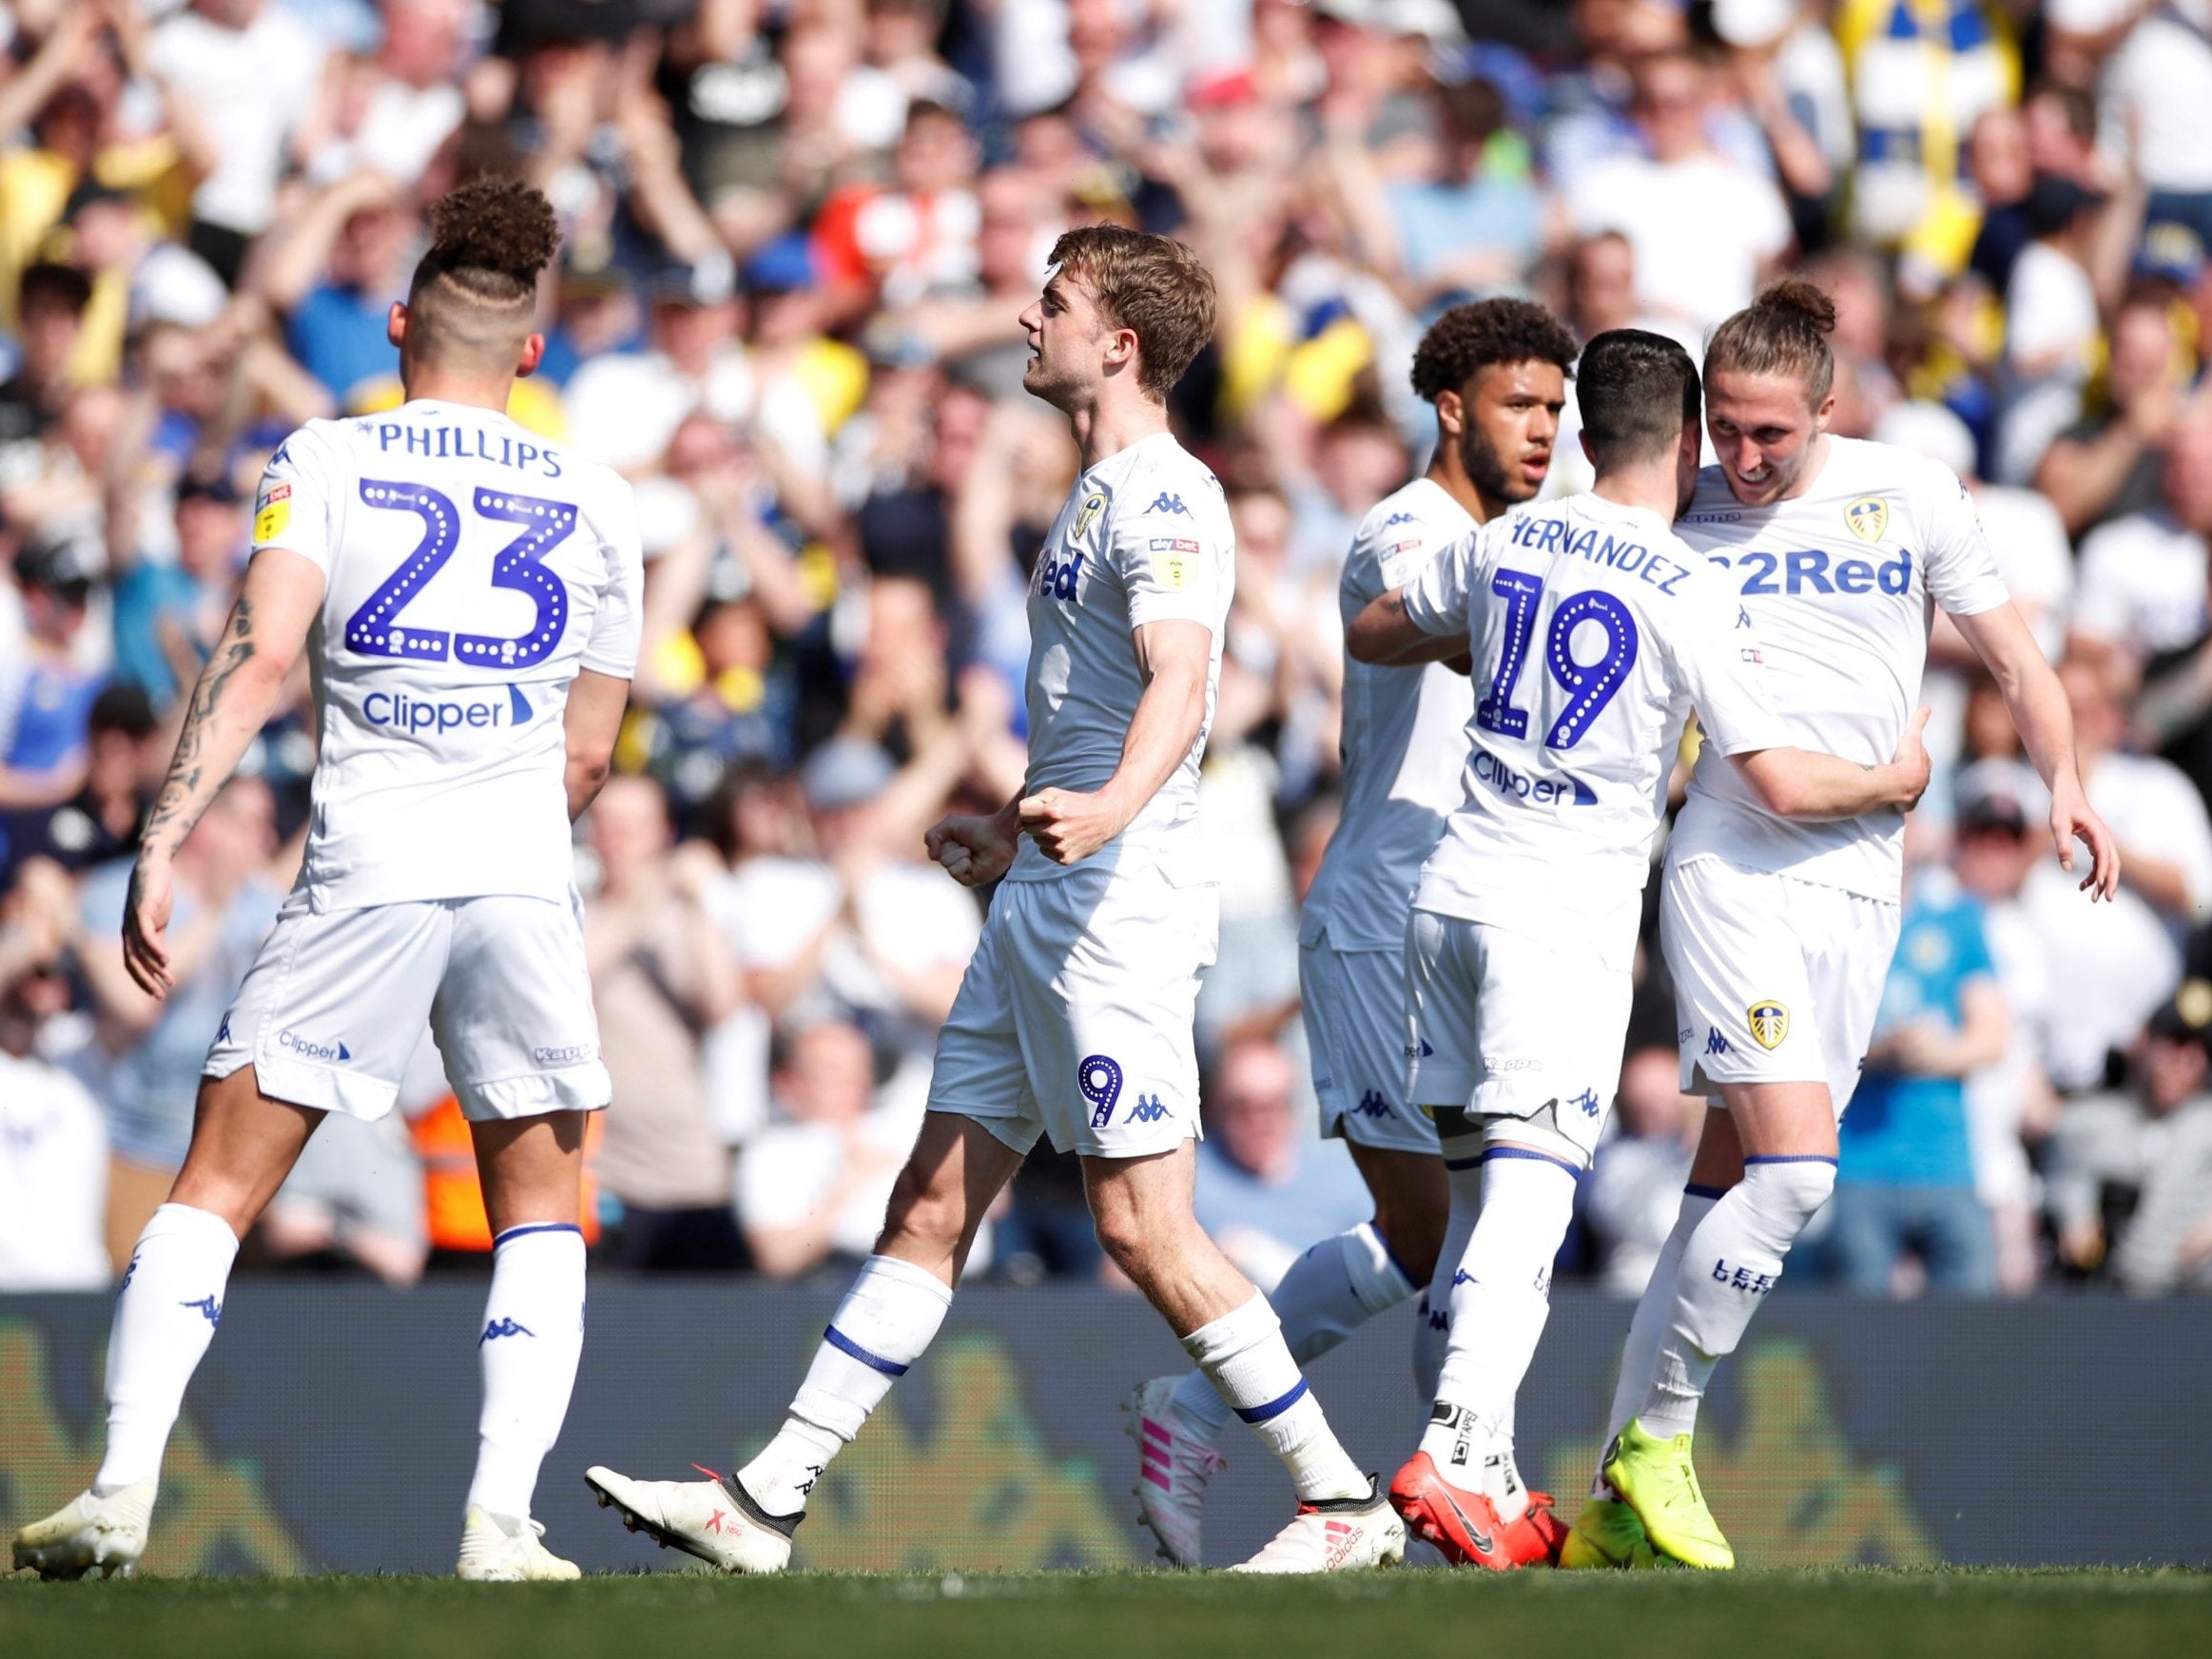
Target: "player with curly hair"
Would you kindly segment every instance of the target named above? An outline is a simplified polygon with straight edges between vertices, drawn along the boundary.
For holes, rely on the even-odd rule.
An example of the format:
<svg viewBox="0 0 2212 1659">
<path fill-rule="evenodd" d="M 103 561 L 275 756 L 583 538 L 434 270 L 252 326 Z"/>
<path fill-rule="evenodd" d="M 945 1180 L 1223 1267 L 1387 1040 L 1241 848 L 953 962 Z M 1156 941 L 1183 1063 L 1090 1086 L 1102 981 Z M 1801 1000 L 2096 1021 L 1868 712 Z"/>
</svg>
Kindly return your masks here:
<svg viewBox="0 0 2212 1659">
<path fill-rule="evenodd" d="M 1343 814 L 1303 910 L 1300 958 L 1302 998 L 1324 1135 L 1343 1138 L 1375 1202 L 1373 1219 L 1310 1248 L 1271 1294 L 1293 1354 L 1307 1361 L 1334 1347 L 1368 1320 L 1428 1287 L 1446 1237 L 1453 1216 L 1435 1123 L 1407 1099 L 1403 958 L 1407 908 L 1420 868 L 1458 799 L 1473 695 L 1465 665 L 1376 666 L 1345 660 Z M 1439 438 L 1427 471 L 1371 509 L 1353 538 L 1340 580 L 1339 607 L 1347 622 L 1380 593 L 1403 585 L 1440 549 L 1538 494 L 1546 476 L 1576 346 L 1548 310 L 1523 299 L 1498 299 L 1452 306 L 1429 327 L 1413 358 L 1412 386 L 1436 411 Z M 1129 1430 L 1137 1446 L 1139 1514 L 1170 1561 L 1199 1560 L 1204 1487 L 1225 1462 L 1216 1447 L 1232 1418 L 1201 1372 L 1146 1381 L 1132 1399 Z M 1422 1398 L 1432 1396 L 1445 1341 L 1445 1298 L 1426 1294 L 1416 1329 L 1415 1379 Z"/>
<path fill-rule="evenodd" d="M 515 377 L 537 367 L 536 284 L 558 246 L 557 222 L 545 197 L 513 178 L 479 177 L 432 207 L 433 241 L 388 321 L 407 400 L 391 413 L 307 423 L 277 448 L 258 493 L 252 557 L 228 624 L 196 687 L 132 876 L 122 943 L 125 967 L 148 996 L 165 996 L 193 943 L 187 916 L 172 935 L 172 858 L 262 728 L 302 649 L 309 657 L 320 738 L 309 835 L 300 878 L 211 1042 L 185 1166 L 137 1244 L 116 1304 L 108 1356 L 106 1455 L 88 1491 L 16 1536 L 13 1562 L 53 1578 L 130 1572 L 144 1552 L 165 1448 L 190 1377 L 213 1338 L 238 1246 L 326 1113 L 382 1117 L 427 1023 L 472 1129 L 495 1244 L 487 1309 L 475 1338 L 484 1386 L 478 1458 L 465 1506 L 457 1572 L 475 1579 L 570 1578 L 577 1569 L 546 1551 L 529 1513 L 540 1461 L 560 1432 L 581 1351 L 586 1261 L 578 1215 L 585 1114 L 609 1105 L 572 875 L 570 824 L 604 780 L 638 649 L 641 556 L 629 484 L 516 425 L 504 413 Z"/>
</svg>

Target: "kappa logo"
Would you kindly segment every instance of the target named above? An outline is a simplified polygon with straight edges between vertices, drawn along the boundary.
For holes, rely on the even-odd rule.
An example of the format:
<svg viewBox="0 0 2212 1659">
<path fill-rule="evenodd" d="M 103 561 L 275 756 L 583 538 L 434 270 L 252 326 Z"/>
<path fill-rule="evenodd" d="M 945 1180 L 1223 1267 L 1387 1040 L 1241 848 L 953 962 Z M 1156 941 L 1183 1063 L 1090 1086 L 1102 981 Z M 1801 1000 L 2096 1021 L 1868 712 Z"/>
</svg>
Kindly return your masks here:
<svg viewBox="0 0 2212 1659">
<path fill-rule="evenodd" d="M 1775 1050 L 1787 1036 L 1790 1025 L 1790 1014 L 1786 1005 L 1773 999 L 1765 999 L 1752 1004 L 1746 1013 L 1751 1035 L 1764 1050 Z"/>
<path fill-rule="evenodd" d="M 179 1301 L 179 1306 L 199 1311 L 212 1327 L 219 1327 L 222 1307 L 214 1294 L 200 1299 Z"/>
<path fill-rule="evenodd" d="M 1408 511 L 1400 511 L 1386 519 L 1381 528 L 1386 530 L 1403 524 L 1409 524 L 1417 522 L 1417 516 Z"/>
<path fill-rule="evenodd" d="M 510 1316 L 490 1321 L 479 1340 L 479 1347 L 491 1341 L 508 1337 L 522 1336 L 534 1338 L 534 1332 Z"/>
<path fill-rule="evenodd" d="M 118 1295 L 128 1288 L 134 1277 L 139 1262 L 139 1256 L 134 1252 L 127 1264 L 126 1272 L 118 1287 Z"/>
<path fill-rule="evenodd" d="M 1717 1027 L 1711 1027 L 1704 1052 L 1709 1055 L 1728 1054 L 1732 1052 L 1732 1047 Z"/>
<path fill-rule="evenodd" d="M 1190 512 L 1179 493 L 1172 493 L 1162 491 L 1145 511 L 1149 513 L 1155 513 L 1190 516 Z"/>
<path fill-rule="evenodd" d="M 1596 1118 L 1600 1112 L 1600 1103 L 1594 1088 L 1590 1088 L 1571 1099 L 1570 1104 L 1581 1109 L 1587 1117 Z"/>
<path fill-rule="evenodd" d="M 1463 1267 L 1455 1270 L 1450 1283 L 1453 1289 L 1463 1284 L 1473 1284 L 1477 1283 L 1475 1276 Z"/>
<path fill-rule="evenodd" d="M 1862 540 L 1872 543 L 1880 541 L 1887 526 L 1888 509 L 1882 498 L 1870 496 L 1854 500 L 1846 508 L 1845 515 L 1848 528 Z"/>
<path fill-rule="evenodd" d="M 1140 1095 L 1130 1115 L 1131 1123 L 1151 1123 L 1172 1115 L 1156 1095 Z"/>
<path fill-rule="evenodd" d="M 227 1010 L 221 1019 L 215 1040 L 217 1044 L 226 1044 L 232 1042 L 231 1014 Z"/>
<path fill-rule="evenodd" d="M 1384 1096 L 1377 1090 L 1371 1089 L 1365 1091 L 1353 1110 L 1356 1114 L 1379 1119 L 1389 1115 L 1389 1107 Z"/>
</svg>

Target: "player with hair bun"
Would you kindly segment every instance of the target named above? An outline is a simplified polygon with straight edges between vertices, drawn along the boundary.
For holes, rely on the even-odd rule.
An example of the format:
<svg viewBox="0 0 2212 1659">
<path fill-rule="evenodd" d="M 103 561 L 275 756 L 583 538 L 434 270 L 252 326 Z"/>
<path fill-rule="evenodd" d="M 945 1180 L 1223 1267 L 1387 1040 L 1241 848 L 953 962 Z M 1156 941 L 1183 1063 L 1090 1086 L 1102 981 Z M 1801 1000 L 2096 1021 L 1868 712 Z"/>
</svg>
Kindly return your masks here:
<svg viewBox="0 0 2212 1659">
<path fill-rule="evenodd" d="M 1717 1361 L 1735 1349 L 1799 1233 L 1834 1189 L 1838 1125 L 1866 1054 L 1899 929 L 1904 813 L 1891 808 L 1831 822 L 1787 821 L 1769 809 L 1708 744 L 1668 847 L 1660 915 L 1663 948 L 1676 987 L 1683 1090 L 1707 1092 L 1710 1109 L 1678 1216 L 1631 1322 L 1601 1469 L 1562 1555 L 1565 1567 L 1628 1566 L 1657 1553 L 1706 1569 L 1733 1567 L 1734 1554 L 1701 1496 L 1691 1456 L 1698 1405 Z M 2049 828 L 2061 866 L 2073 871 L 2077 839 L 2091 850 L 2084 890 L 2109 899 L 2119 879 L 2116 846 L 2081 788 L 2066 698 L 2005 588 L 1966 490 L 1946 466 L 1897 447 L 1831 435 L 1834 304 L 1813 282 L 1789 278 L 1716 329 L 1706 355 L 1706 421 L 1719 465 L 1706 468 L 1677 532 L 1727 575 L 1744 639 L 1757 638 L 1775 705 L 1792 742 L 1872 765 L 1889 757 L 1916 704 L 1933 608 L 1946 609 L 1990 670 L 2051 799 Z"/>
<path fill-rule="evenodd" d="M 130 1572 L 145 1550 L 164 1450 L 189 1379 L 214 1336 L 237 1247 L 326 1113 L 380 1118 L 427 1024 L 472 1129 L 495 1249 L 478 1351 L 484 1398 L 456 1572 L 472 1579 L 572 1579 L 578 1570 L 545 1550 L 530 1511 L 539 1465 L 563 1422 L 582 1345 L 586 1252 L 578 1225 L 585 1114 L 609 1105 L 572 872 L 571 824 L 604 781 L 639 647 L 640 549 L 629 484 L 518 426 L 504 414 L 514 380 L 540 362 L 535 287 L 559 241 L 554 213 L 543 195 L 514 178 L 479 177 L 433 205 L 433 241 L 387 322 L 407 400 L 391 413 L 307 423 L 280 445 L 263 476 L 254 518 L 254 552 L 226 628 L 190 697 L 173 762 L 146 827 L 126 899 L 123 964 L 149 996 L 165 996 L 189 944 L 169 935 L 175 853 L 263 725 L 302 648 L 309 658 L 320 742 L 301 877 L 210 1044 L 185 1166 L 137 1244 L 117 1302 L 108 1356 L 106 1454 L 90 1489 L 14 1539 L 14 1564 L 51 1578 Z"/>
</svg>

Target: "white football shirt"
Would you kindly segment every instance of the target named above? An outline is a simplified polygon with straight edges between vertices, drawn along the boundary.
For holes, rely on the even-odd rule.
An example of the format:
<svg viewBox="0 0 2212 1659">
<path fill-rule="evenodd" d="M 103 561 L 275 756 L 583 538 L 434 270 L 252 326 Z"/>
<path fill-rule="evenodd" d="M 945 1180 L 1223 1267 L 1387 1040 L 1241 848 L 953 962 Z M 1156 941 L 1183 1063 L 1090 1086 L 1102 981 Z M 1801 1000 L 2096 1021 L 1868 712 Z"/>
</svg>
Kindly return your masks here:
<svg viewBox="0 0 2212 1659">
<path fill-rule="evenodd" d="M 306 424 L 278 448 L 255 504 L 254 550 L 279 547 L 311 560 L 325 575 L 325 595 L 306 647 L 321 733 L 302 881 L 318 910 L 498 894 L 564 898 L 572 889 L 572 857 L 565 787 L 565 699 L 580 668 L 631 679 L 639 646 L 642 562 L 629 483 L 489 410 L 419 399 L 386 414 Z"/>
<path fill-rule="evenodd" d="M 1638 911 L 1679 738 L 1694 704 L 1721 753 L 1735 754 L 1789 743 L 1765 693 L 1756 638 L 1734 630 L 1735 608 L 1725 582 L 1678 538 L 1659 514 L 1587 495 L 1522 508 L 1446 547 L 1403 591 L 1407 616 L 1426 633 L 1468 633 L 1475 671 L 1460 803 L 1418 878 L 1417 907 L 1539 936 L 1566 926 L 1622 969 L 1633 954 Z"/>
<path fill-rule="evenodd" d="M 1341 816 L 1304 905 L 1300 941 L 1311 945 L 1324 934 L 1337 950 L 1402 950 L 1407 907 L 1423 861 L 1435 847 L 1446 818 L 1461 801 L 1460 780 L 1474 701 L 1470 679 L 1440 665 L 1391 666 L 1363 664 L 1347 656 L 1343 689 Z M 1477 529 L 1474 519 L 1441 485 L 1424 476 L 1386 497 L 1363 520 L 1348 555 L 1339 585 L 1339 608 L 1347 626 L 1371 600 L 1409 583 L 1443 548 Z"/>
<path fill-rule="evenodd" d="M 1758 639 L 1773 700 L 1791 744 L 1871 765 L 1890 761 L 1919 698 L 1933 605 L 1958 617 L 1978 614 L 2008 603 L 2008 596 L 1969 496 L 1950 469 L 1908 450 L 1875 442 L 1830 437 L 1827 460 L 1804 494 L 1759 509 L 1736 502 L 1718 467 L 1705 469 L 1691 509 L 1677 525 L 1683 539 L 1714 562 L 1735 592 L 1736 628 Z M 1891 902 L 1900 895 L 1904 814 L 1892 808 L 1840 821 L 1788 820 L 1766 810 L 1732 766 L 1717 756 L 1700 756 L 1670 848 L 1670 858 L 1714 853 L 1753 869 L 1775 871 Z"/>
<path fill-rule="evenodd" d="M 1205 722 L 1182 762 L 1121 834 L 1084 863 L 1116 867 L 1133 852 L 1192 869 L 1202 861 L 1196 823 L 1199 762 L 1215 706 L 1226 619 L 1233 589 L 1233 533 L 1222 491 L 1213 473 L 1164 432 L 1137 441 L 1079 474 L 1039 553 L 1026 602 L 1032 645 L 1025 685 L 1030 733 L 1025 794 L 1051 787 L 1088 793 L 1103 787 L 1116 768 L 1143 687 L 1132 642 L 1136 627 L 1179 618 L 1203 624 L 1213 634 Z M 1074 867 L 1054 864 L 1024 836 L 1009 874 L 1011 879 L 1054 879 Z"/>
</svg>

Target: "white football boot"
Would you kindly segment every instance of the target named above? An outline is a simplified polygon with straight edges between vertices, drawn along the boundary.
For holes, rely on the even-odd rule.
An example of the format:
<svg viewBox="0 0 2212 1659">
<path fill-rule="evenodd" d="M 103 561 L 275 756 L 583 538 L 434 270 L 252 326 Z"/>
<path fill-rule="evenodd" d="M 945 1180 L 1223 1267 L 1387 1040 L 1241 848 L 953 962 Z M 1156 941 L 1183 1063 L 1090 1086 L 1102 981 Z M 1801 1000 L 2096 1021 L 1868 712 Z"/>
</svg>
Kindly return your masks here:
<svg viewBox="0 0 2212 1659">
<path fill-rule="evenodd" d="M 578 1579 L 582 1573 L 574 1564 L 552 1553 L 541 1542 L 545 1526 L 532 1518 L 495 1515 L 473 1504 L 466 1509 L 463 1534 L 456 1572 L 460 1579 L 489 1582 L 559 1581 Z"/>
<path fill-rule="evenodd" d="M 1132 1490 L 1138 1501 L 1138 1519 L 1156 1538 L 1158 1555 L 1175 1566 L 1197 1566 L 1200 1561 L 1203 1495 L 1209 1479 L 1226 1467 L 1226 1460 L 1171 1403 L 1180 1379 L 1163 1376 L 1138 1385 L 1122 1407 L 1128 1418 L 1126 1430 L 1139 1451 L 1138 1481 Z"/>
<path fill-rule="evenodd" d="M 586 1471 L 586 1479 L 602 1507 L 615 1507 L 629 1531 L 646 1531 L 661 1547 L 676 1547 L 728 1572 L 751 1574 L 782 1572 L 788 1564 L 795 1530 L 805 1514 L 775 1517 L 761 1510 L 734 1476 L 727 1479 L 701 1469 L 710 1479 L 685 1482 L 634 1480 L 602 1465 Z"/>
<path fill-rule="evenodd" d="M 106 1577 L 130 1576 L 146 1549 L 158 1483 L 150 1477 L 101 1497 L 87 1490 L 53 1514 L 22 1528 L 13 1540 L 13 1568 L 31 1569 L 43 1578 L 73 1580 L 99 1567 Z"/>
<path fill-rule="evenodd" d="M 1291 1522 L 1251 1559 L 1228 1571 L 1270 1574 L 1297 1574 L 1356 1571 L 1403 1562 L 1407 1533 L 1378 1481 L 1370 1476 L 1370 1493 L 1364 1497 L 1301 1502 Z"/>
</svg>

